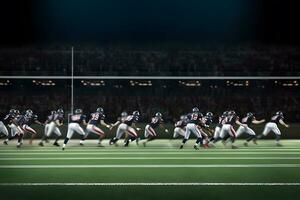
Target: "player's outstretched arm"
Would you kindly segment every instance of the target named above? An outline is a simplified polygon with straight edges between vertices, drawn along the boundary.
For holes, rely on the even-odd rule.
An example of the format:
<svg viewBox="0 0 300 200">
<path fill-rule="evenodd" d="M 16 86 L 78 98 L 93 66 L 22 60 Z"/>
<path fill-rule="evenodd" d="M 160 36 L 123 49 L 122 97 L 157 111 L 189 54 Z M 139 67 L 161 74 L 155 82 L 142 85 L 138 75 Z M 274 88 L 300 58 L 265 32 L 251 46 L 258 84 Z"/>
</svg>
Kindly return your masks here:
<svg viewBox="0 0 300 200">
<path fill-rule="evenodd" d="M 279 123 L 287 128 L 291 127 L 287 124 L 281 119 L 279 122 Z"/>
<path fill-rule="evenodd" d="M 237 119 L 236 124 L 242 126 L 246 128 L 249 127 L 245 124 L 243 124 L 238 120 Z"/>
<path fill-rule="evenodd" d="M 105 120 L 100 120 L 100 123 L 101 125 L 106 127 L 107 128 L 111 128 L 113 126 L 108 124 L 107 124 L 103 121 Z"/>
<path fill-rule="evenodd" d="M 267 120 L 263 119 L 261 120 L 253 120 L 252 123 L 255 124 L 261 124 L 265 122 Z"/>
</svg>

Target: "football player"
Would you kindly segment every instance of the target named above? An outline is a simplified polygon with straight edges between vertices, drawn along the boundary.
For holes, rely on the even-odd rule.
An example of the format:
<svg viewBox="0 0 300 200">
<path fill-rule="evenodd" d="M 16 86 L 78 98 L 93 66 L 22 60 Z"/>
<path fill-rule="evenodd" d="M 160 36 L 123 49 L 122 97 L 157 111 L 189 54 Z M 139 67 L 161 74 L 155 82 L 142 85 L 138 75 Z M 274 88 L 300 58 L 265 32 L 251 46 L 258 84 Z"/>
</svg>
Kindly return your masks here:
<svg viewBox="0 0 300 200">
<path fill-rule="evenodd" d="M 104 109 L 100 107 L 98 108 L 97 108 L 96 112 L 92 113 L 91 112 L 91 117 L 89 121 L 88 120 L 87 129 L 86 127 L 87 132 L 83 140 L 85 140 L 87 137 L 89 133 L 93 133 L 98 135 L 99 136 L 99 140 L 98 145 L 101 146 L 101 143 L 105 136 L 105 132 L 101 129 L 98 127 L 98 123 L 99 124 L 106 127 L 107 128 L 111 128 L 111 125 L 105 123 L 104 118 L 105 120 Z"/>
<path fill-rule="evenodd" d="M 179 135 L 183 137 L 184 137 L 187 123 L 187 117 L 184 115 L 180 117 L 180 120 L 175 123 L 174 133 L 173 134 L 173 138 L 177 138 Z"/>
<path fill-rule="evenodd" d="M 205 134 L 200 128 L 199 126 L 201 122 L 202 117 L 203 117 L 202 113 L 200 113 L 199 109 L 195 107 L 195 108 L 192 109 L 192 113 L 188 114 L 188 121 L 184 138 L 180 147 L 180 149 L 183 149 L 184 145 L 188 140 L 190 136 L 191 132 L 192 133 L 196 136 L 197 139 L 195 144 L 194 147 L 195 150 L 199 150 L 198 146 L 200 145 L 203 146 L 203 141 L 202 134 Z"/>
<path fill-rule="evenodd" d="M 56 134 L 56 138 L 53 144 L 54 146 L 58 146 L 59 147 L 58 141 L 62 135 L 61 132 L 58 127 L 62 126 L 63 125 L 64 115 L 64 111 L 61 109 L 56 110 L 58 111 L 51 111 L 51 113 L 45 123 L 45 133 L 40 143 L 39 144 L 40 146 L 44 146 L 43 141 L 45 141 L 50 137 L 52 133 L 54 133 Z"/>
<path fill-rule="evenodd" d="M 168 129 L 165 128 L 162 123 L 163 123 L 162 115 L 160 112 L 156 113 L 154 117 L 153 116 L 150 123 L 146 125 L 145 129 L 144 136 L 146 140 L 146 141 L 143 142 L 144 147 L 147 145 L 145 144 L 153 140 L 157 137 L 157 134 L 155 130 L 157 127 L 161 127 L 167 133 L 169 132 Z"/>
<path fill-rule="evenodd" d="M 268 135 L 271 131 L 275 133 L 276 137 L 276 145 L 279 146 L 283 146 L 280 144 L 281 132 L 278 127 L 278 124 L 280 124 L 286 127 L 287 128 L 289 128 L 289 125 L 284 122 L 283 119 L 284 119 L 283 112 L 279 111 L 278 111 L 265 126 L 264 130 L 262 134 L 263 135 L 258 136 L 259 139 Z"/>
<path fill-rule="evenodd" d="M 125 132 L 129 135 L 129 138 L 125 139 L 124 145 L 126 148 L 129 144 L 129 142 L 131 142 L 137 139 L 138 137 L 136 130 L 138 131 L 141 129 L 135 126 L 138 121 L 140 116 L 140 114 L 138 111 L 134 111 L 132 115 L 127 116 L 124 122 L 119 125 L 115 137 L 111 139 L 109 144 L 111 145 L 116 144 L 116 143 L 122 136 Z"/>
<path fill-rule="evenodd" d="M 245 143 L 243 144 L 246 146 L 248 146 L 248 143 L 251 141 L 253 141 L 254 144 L 258 144 L 256 142 L 256 135 L 254 131 L 249 127 L 252 124 L 260 124 L 265 122 L 265 119 L 260 120 L 256 120 L 256 118 L 253 113 L 249 112 L 241 121 L 241 123 L 245 126 L 241 126 L 238 128 L 236 137 L 238 138 L 239 137 L 244 133 L 248 134 L 249 137 L 247 138 Z"/>
<path fill-rule="evenodd" d="M 25 115 L 21 115 L 16 119 L 12 122 L 17 126 L 17 134 L 7 139 L 5 142 L 7 144 L 8 141 L 13 139 L 18 136 L 18 141 L 17 145 L 18 149 L 22 144 L 22 140 L 24 136 L 24 134 L 29 133 L 32 135 L 32 136 L 29 142 L 30 146 L 32 144 L 34 137 L 37 134 L 36 131 L 30 126 L 34 123 L 41 125 L 44 125 L 38 120 L 38 116 L 34 114 L 32 110 L 26 110 Z"/>
<path fill-rule="evenodd" d="M 221 140 L 220 135 L 220 134 L 223 124 L 225 124 L 226 120 L 226 118 L 228 115 L 228 111 L 225 111 L 220 117 L 219 115 L 219 120 L 217 126 L 216 126 L 214 131 L 214 135 L 210 140 L 211 142 L 216 143 Z"/>
<path fill-rule="evenodd" d="M 70 123 L 68 124 L 68 128 L 67 135 L 64 141 L 63 145 L 62 150 L 65 150 L 67 144 L 72 137 L 74 133 L 75 132 L 81 135 L 82 137 L 80 143 L 80 144 L 83 143 L 83 140 L 85 136 L 85 133 L 81 126 L 80 126 L 81 124 L 85 126 L 87 125 L 86 121 L 86 117 L 83 113 L 82 109 L 76 109 L 74 114 L 70 115 Z"/>
<path fill-rule="evenodd" d="M 6 125 L 10 126 L 13 122 L 13 120 L 15 117 L 15 110 L 13 109 L 11 109 L 8 114 L 4 117 L 3 121 L 0 121 L 0 134 L 3 134 L 4 136 L 4 137 L 8 138 L 9 135 Z M 2 138 L 2 135 L 1 136 Z"/>
<path fill-rule="evenodd" d="M 213 122 L 213 113 L 211 112 L 207 112 L 205 116 L 202 119 L 202 123 L 200 123 L 200 127 L 203 131 L 202 131 L 202 135 L 204 139 L 203 144 L 205 148 L 211 147 L 209 145 L 209 141 L 208 137 L 212 135 L 213 135 L 213 130 L 210 129 L 210 126 Z M 205 133 L 204 135 L 203 132 Z"/>
<path fill-rule="evenodd" d="M 124 112 L 121 113 L 120 117 L 118 117 L 117 121 L 113 124 L 111 125 L 110 130 L 111 130 L 115 127 L 121 124 L 122 122 L 123 124 L 128 115 L 128 113 L 124 111 Z"/>
<path fill-rule="evenodd" d="M 245 127 L 247 126 L 243 124 L 239 121 L 239 117 L 236 115 L 235 111 L 229 111 L 228 114 L 227 118 L 226 116 L 226 121 L 223 125 L 220 134 L 220 136 L 222 139 L 223 144 L 226 145 L 226 142 L 230 137 L 231 141 L 231 147 L 232 149 L 236 149 L 238 147 L 234 145 L 234 144 L 236 137 L 236 133 L 233 127 L 234 124 L 237 124 L 241 126 Z"/>
</svg>

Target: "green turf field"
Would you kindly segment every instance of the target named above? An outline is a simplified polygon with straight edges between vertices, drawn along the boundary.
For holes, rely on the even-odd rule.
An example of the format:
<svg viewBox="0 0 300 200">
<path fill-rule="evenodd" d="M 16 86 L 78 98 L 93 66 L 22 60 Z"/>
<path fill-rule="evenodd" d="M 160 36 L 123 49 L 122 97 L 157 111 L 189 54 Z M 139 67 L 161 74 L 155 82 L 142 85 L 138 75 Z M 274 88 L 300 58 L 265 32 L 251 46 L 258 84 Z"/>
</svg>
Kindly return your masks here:
<svg viewBox="0 0 300 200">
<path fill-rule="evenodd" d="M 88 140 L 83 147 L 78 145 L 78 140 L 73 140 L 64 152 L 48 143 L 44 148 L 36 146 L 38 141 L 34 142 L 33 146 L 29 146 L 26 140 L 22 149 L 16 149 L 14 141 L 8 146 L 0 145 L 0 185 L 1 199 L 76 199 L 183 199 L 188 198 L 203 199 L 299 199 L 300 185 L 300 140 L 282 140 L 283 147 L 275 147 L 273 140 L 259 141 L 258 147 L 252 144 L 248 147 L 243 147 L 243 141 L 237 141 L 238 149 L 224 148 L 221 143 L 214 149 L 196 151 L 192 149 L 193 140 L 188 142 L 185 149 L 179 151 L 180 140 L 158 140 L 148 144 L 146 148 L 132 143 L 129 148 L 109 146 L 104 142 L 105 147 L 97 147 L 97 140 Z"/>
</svg>

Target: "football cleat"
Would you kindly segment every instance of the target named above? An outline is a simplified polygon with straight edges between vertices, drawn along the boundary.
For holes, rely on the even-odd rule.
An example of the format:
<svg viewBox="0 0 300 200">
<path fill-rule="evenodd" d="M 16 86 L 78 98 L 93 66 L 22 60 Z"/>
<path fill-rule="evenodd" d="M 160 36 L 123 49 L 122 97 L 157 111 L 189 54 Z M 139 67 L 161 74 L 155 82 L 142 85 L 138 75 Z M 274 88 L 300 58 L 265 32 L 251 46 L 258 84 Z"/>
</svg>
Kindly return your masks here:
<svg viewBox="0 0 300 200">
<path fill-rule="evenodd" d="M 198 145 L 194 145 L 194 149 L 197 150 L 198 150 L 200 149 L 196 146 Z"/>
<path fill-rule="evenodd" d="M 248 143 L 246 141 L 244 144 L 245 147 L 248 147 Z"/>
<path fill-rule="evenodd" d="M 8 145 L 8 143 L 6 140 L 4 141 L 3 142 L 4 145 Z"/>
<path fill-rule="evenodd" d="M 39 142 L 38 145 L 42 147 L 44 146 L 43 142 Z"/>
<path fill-rule="evenodd" d="M 54 143 L 53 144 L 53 145 L 59 147 L 60 145 L 56 142 Z"/>
</svg>

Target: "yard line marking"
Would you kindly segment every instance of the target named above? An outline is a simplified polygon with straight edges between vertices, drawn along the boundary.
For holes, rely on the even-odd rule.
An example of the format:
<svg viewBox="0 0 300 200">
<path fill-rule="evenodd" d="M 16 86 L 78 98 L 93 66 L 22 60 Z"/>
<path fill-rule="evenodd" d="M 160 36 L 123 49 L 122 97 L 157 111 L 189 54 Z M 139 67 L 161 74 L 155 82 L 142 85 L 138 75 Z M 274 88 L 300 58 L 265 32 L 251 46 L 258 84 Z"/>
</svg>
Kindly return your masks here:
<svg viewBox="0 0 300 200">
<path fill-rule="evenodd" d="M 47 168 L 45 169 L 54 168 L 300 168 L 300 164 L 201 164 L 191 165 L 177 164 L 171 165 L 165 164 L 152 164 L 146 165 L 148 164 L 134 165 L 115 165 L 111 164 L 109 165 L 0 165 L 0 168 L 5 169 L 16 169 L 37 168 Z"/>
<path fill-rule="evenodd" d="M 29 157 L 25 158 L 0 158 L 1 161 L 21 161 L 28 160 L 32 161 L 37 160 L 300 160 L 300 157 L 54 157 L 50 158 L 44 157 Z"/>
<path fill-rule="evenodd" d="M 295 183 L 291 182 L 287 182 L 289 183 L 0 183 L 0 186 L 300 186 L 300 183 L 296 182 Z"/>
<path fill-rule="evenodd" d="M 269 155 L 300 155 L 300 152 L 210 152 L 204 151 L 176 152 L 81 152 L 74 152 L 70 151 L 70 152 L 59 150 L 61 151 L 53 152 L 18 152 L 4 153 L 0 153 L 0 157 L 2 155 L 57 155 L 108 155 L 190 155 L 240 155 Z"/>
</svg>

